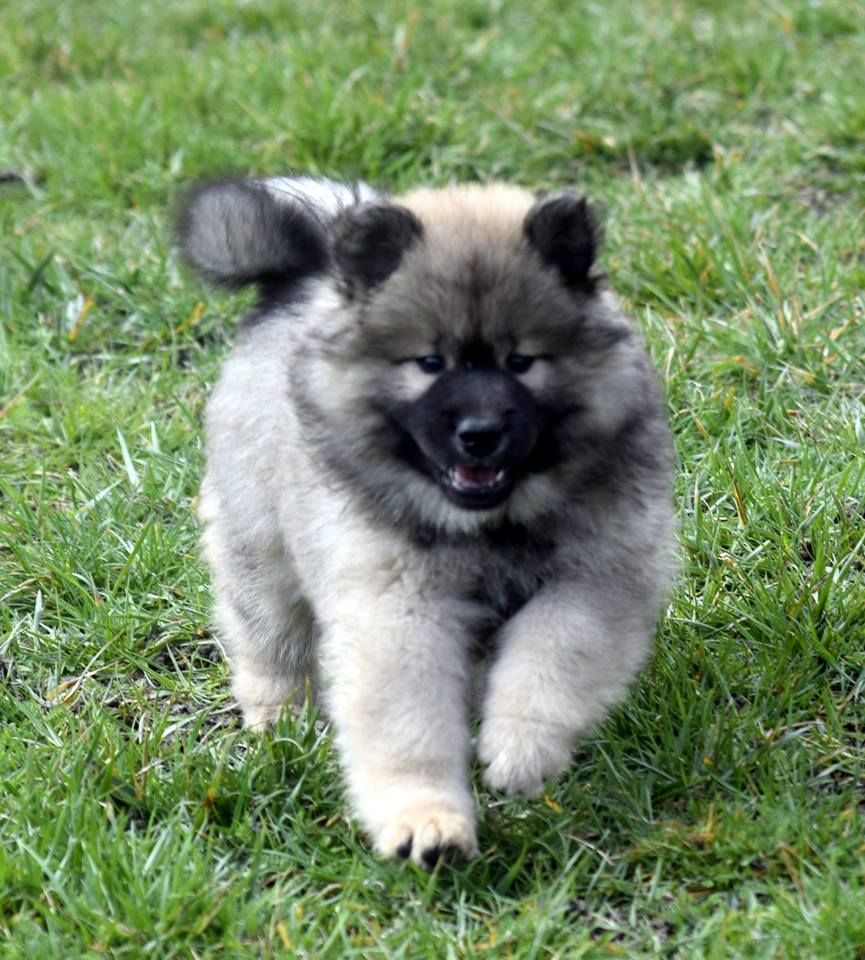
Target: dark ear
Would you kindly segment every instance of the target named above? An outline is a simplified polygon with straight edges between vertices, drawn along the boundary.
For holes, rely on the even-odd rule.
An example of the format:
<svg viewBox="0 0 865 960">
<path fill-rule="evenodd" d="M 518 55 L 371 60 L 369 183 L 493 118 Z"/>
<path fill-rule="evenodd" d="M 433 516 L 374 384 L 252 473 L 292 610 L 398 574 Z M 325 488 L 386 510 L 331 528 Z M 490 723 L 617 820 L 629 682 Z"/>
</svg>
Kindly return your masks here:
<svg viewBox="0 0 865 960">
<path fill-rule="evenodd" d="M 601 243 L 601 232 L 597 217 L 585 198 L 578 198 L 574 193 L 558 192 L 543 197 L 537 201 L 527 214 L 524 224 L 524 231 L 529 243 L 549 266 L 556 268 L 566 286 L 580 288 L 590 292 L 594 289 L 595 281 L 590 272 Z"/>
<path fill-rule="evenodd" d="M 177 224 L 178 240 L 188 262 L 210 281 L 229 287 L 240 287 L 252 283 L 289 283 L 327 268 L 328 256 L 325 233 L 316 218 L 297 201 L 275 196 L 262 181 L 238 179 L 202 183 L 191 188 L 182 199 Z"/>
<path fill-rule="evenodd" d="M 358 287 L 368 289 L 382 282 L 396 270 L 405 254 L 423 235 L 423 228 L 417 217 L 406 208 L 391 203 L 366 203 L 346 209 L 333 224 L 332 245 L 333 257 L 337 268 L 348 282 L 349 293 Z"/>
</svg>

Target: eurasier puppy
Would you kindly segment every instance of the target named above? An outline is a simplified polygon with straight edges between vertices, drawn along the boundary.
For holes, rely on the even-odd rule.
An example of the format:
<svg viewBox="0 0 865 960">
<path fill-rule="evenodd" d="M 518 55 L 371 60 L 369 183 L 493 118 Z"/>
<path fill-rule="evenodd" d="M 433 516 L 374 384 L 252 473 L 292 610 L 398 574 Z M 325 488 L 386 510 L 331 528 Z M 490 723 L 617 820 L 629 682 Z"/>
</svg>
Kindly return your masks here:
<svg viewBox="0 0 865 960">
<path fill-rule="evenodd" d="M 249 727 L 271 725 L 285 703 L 319 694 L 335 731 L 354 811 L 378 851 L 432 865 L 446 852 L 476 852 L 475 809 L 468 780 L 473 702 L 481 717 L 476 749 L 489 788 L 509 794 L 533 794 L 566 767 L 575 742 L 619 700 L 647 655 L 672 568 L 671 443 L 659 389 L 638 335 L 593 267 L 600 238 L 590 207 L 569 192 L 540 196 L 502 185 L 420 189 L 395 197 L 310 177 L 204 183 L 186 196 L 179 231 L 187 259 L 208 279 L 234 288 L 257 283 L 260 298 L 243 325 L 206 411 L 207 465 L 201 500 L 205 549 L 214 577 L 217 623 L 231 663 L 234 691 Z"/>
</svg>

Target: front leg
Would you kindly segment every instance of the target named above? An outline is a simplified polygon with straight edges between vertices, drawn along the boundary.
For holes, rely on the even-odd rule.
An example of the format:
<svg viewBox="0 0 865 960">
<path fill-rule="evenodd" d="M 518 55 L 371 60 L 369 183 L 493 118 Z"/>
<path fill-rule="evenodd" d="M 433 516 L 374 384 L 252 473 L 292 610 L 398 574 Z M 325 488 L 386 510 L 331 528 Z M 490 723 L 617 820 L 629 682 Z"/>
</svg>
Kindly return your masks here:
<svg viewBox="0 0 865 960">
<path fill-rule="evenodd" d="M 577 738 L 602 719 L 609 707 L 622 698 L 629 683 L 648 657 L 654 625 L 653 610 L 596 589 L 569 583 L 556 585 L 540 592 L 503 628 L 499 653 L 488 674 L 478 746 L 479 757 L 486 767 L 484 778 L 489 787 L 510 794 L 532 795 L 541 791 L 545 780 L 562 772 L 569 762 Z"/>
<path fill-rule="evenodd" d="M 474 801 L 468 784 L 469 736 L 467 715 L 470 667 L 467 661 L 466 627 L 420 575 L 401 559 L 380 567 L 368 559 L 361 577 L 339 577 L 327 605 L 322 641 L 322 660 L 326 697 L 355 814 L 380 854 L 412 859 L 428 867 L 452 850 L 470 858 L 476 850 Z"/>
</svg>

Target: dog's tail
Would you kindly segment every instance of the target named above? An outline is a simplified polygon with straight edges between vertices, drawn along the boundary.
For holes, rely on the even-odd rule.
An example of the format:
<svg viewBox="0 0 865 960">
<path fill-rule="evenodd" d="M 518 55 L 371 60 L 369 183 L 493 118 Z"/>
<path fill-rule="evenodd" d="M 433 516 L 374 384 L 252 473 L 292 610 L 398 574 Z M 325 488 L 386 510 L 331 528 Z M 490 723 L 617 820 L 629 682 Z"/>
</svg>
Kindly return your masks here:
<svg viewBox="0 0 865 960">
<path fill-rule="evenodd" d="M 331 221 L 343 211 L 357 204 L 379 198 L 376 192 L 365 183 L 349 184 L 310 177 L 275 177 L 263 179 L 235 179 L 207 182 L 194 186 L 183 198 L 177 223 L 178 238 L 186 260 L 208 280 L 227 287 L 238 288 L 252 283 L 284 285 L 327 269 L 330 257 L 326 230 Z"/>
</svg>

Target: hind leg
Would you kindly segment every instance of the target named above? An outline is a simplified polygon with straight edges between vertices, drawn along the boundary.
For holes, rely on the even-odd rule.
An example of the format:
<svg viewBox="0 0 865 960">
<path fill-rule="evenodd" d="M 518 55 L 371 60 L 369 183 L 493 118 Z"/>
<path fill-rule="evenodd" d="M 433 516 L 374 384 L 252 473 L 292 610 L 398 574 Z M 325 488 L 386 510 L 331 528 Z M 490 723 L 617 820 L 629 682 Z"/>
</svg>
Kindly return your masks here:
<svg viewBox="0 0 865 960">
<path fill-rule="evenodd" d="M 310 607 L 301 591 L 290 560 L 278 542 L 255 546 L 223 529 L 217 518 L 208 524 L 203 540 L 213 579 L 216 625 L 231 666 L 233 692 L 243 712 L 245 726 L 258 729 L 268 728 L 277 720 L 285 704 L 302 704 L 307 697 L 314 699 L 317 690 L 316 641 L 317 630 Z"/>
<path fill-rule="evenodd" d="M 285 705 L 301 706 L 307 698 L 313 703 L 317 693 L 317 669 L 313 654 L 313 623 L 305 604 L 299 601 L 291 616 L 265 622 L 260 616 L 253 620 L 243 616 L 227 597 L 219 597 L 215 613 L 220 635 L 225 646 L 232 672 L 232 691 L 243 712 L 244 725 L 252 729 L 267 729 L 277 721 Z"/>
</svg>

